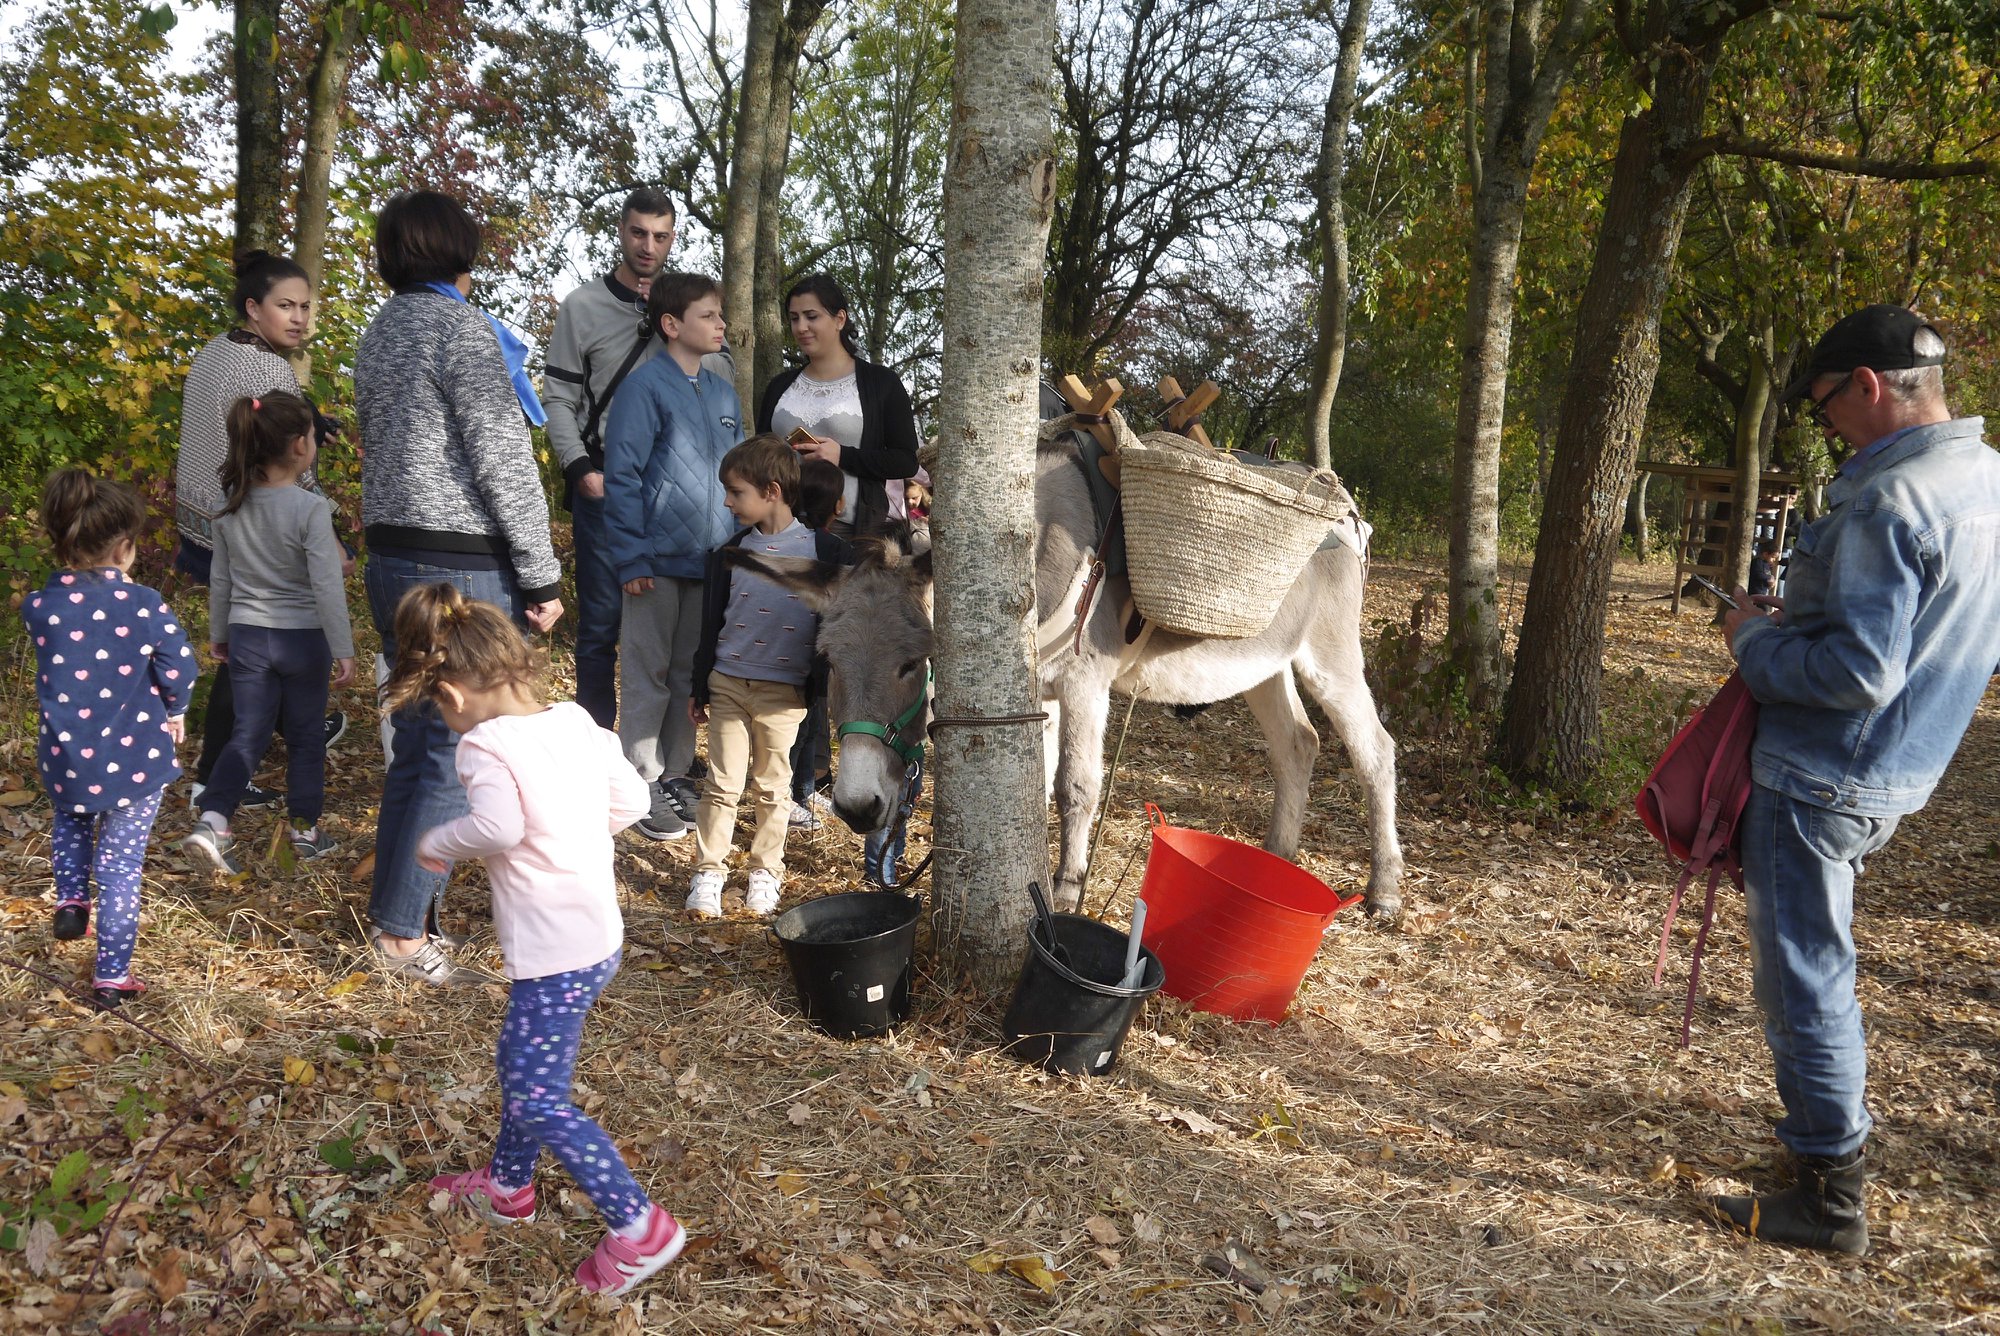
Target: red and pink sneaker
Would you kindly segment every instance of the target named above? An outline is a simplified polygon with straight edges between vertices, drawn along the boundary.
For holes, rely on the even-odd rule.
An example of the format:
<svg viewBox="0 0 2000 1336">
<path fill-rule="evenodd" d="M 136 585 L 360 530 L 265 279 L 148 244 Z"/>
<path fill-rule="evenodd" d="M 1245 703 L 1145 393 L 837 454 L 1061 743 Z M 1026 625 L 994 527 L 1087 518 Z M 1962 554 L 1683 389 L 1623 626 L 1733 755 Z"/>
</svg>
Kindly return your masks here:
<svg viewBox="0 0 2000 1336">
<path fill-rule="evenodd" d="M 535 1219 L 536 1197 L 532 1184 L 510 1192 L 502 1190 L 493 1180 L 489 1165 L 470 1172 L 432 1177 L 428 1184 L 432 1192 L 447 1192 L 455 1204 L 459 1204 L 489 1222 L 504 1225 L 529 1223 Z"/>
<path fill-rule="evenodd" d="M 649 1203 L 647 1225 L 644 1235 L 635 1239 L 627 1238 L 613 1231 L 606 1234 L 593 1255 L 578 1268 L 576 1275 L 579 1285 L 591 1292 L 614 1296 L 626 1293 L 669 1264 L 681 1253 L 686 1241 L 685 1231 L 673 1216 L 656 1205 Z"/>
<path fill-rule="evenodd" d="M 129 1000 L 145 993 L 148 987 L 136 978 L 129 977 L 121 980 L 94 980 L 92 988 L 92 1001 L 99 1010 L 115 1010 Z"/>
</svg>

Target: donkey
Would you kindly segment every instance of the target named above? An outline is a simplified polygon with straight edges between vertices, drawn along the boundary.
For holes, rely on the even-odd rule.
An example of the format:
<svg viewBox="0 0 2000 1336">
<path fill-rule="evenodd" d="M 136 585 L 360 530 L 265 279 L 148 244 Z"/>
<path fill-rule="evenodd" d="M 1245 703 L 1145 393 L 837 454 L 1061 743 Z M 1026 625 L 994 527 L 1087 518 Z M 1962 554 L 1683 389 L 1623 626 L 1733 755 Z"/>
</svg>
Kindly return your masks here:
<svg viewBox="0 0 2000 1336">
<path fill-rule="evenodd" d="M 1242 694 L 1265 736 L 1277 792 L 1264 848 L 1288 860 L 1296 856 L 1319 738 L 1304 709 L 1296 681 L 1302 677 L 1344 742 L 1364 791 L 1370 827 L 1371 871 L 1365 903 L 1372 914 L 1391 919 L 1400 912 L 1403 859 L 1396 828 L 1394 745 L 1378 718 L 1364 675 L 1360 627 L 1363 568 L 1359 554 L 1342 545 L 1315 552 L 1264 632 L 1244 639 L 1209 639 L 1158 630 L 1131 647 L 1124 640 L 1129 587 L 1124 577 L 1107 577 L 1080 630 L 1069 615 L 1099 532 L 1083 461 L 1067 433 L 1044 430 L 1038 446 L 1036 488 L 1036 601 L 1043 624 L 1068 622 L 1059 645 L 1044 650 L 1037 679 L 1045 710 L 1046 775 L 1062 824 L 1055 901 L 1069 909 L 1080 899 L 1092 825 L 1100 796 L 1110 698 L 1113 691 L 1165 704 L 1200 705 Z M 764 574 L 802 595 L 821 615 L 818 646 L 833 668 L 829 706 L 844 735 L 833 793 L 834 811 L 859 833 L 880 829 L 892 819 L 906 775 L 905 759 L 923 738 L 928 660 L 932 646 L 930 553 L 908 556 L 889 543 L 863 542 L 855 566 L 833 569 L 802 558 L 770 558 L 731 548 L 724 559 Z"/>
</svg>

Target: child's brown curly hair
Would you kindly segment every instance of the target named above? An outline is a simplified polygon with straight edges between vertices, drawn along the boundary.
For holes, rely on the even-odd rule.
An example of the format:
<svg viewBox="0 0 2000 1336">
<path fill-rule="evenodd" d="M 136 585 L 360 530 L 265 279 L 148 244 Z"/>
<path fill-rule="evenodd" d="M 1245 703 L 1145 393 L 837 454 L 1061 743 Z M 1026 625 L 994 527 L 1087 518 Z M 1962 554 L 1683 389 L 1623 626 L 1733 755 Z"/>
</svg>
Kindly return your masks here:
<svg viewBox="0 0 2000 1336">
<path fill-rule="evenodd" d="M 454 585 L 442 582 L 411 588 L 400 601 L 394 619 L 397 659 L 381 694 L 384 709 L 394 711 L 437 698 L 441 680 L 472 690 L 490 690 L 512 684 L 534 692 L 545 668 L 545 656 L 528 642 L 517 625 L 496 605 L 469 597 Z"/>
</svg>

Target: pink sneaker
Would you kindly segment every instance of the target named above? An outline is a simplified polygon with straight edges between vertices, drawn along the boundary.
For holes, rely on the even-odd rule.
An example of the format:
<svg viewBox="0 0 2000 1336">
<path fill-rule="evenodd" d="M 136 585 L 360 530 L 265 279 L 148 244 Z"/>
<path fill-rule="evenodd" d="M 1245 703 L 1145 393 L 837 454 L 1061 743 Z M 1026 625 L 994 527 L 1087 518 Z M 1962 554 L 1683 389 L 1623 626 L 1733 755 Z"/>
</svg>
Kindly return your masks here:
<svg viewBox="0 0 2000 1336">
<path fill-rule="evenodd" d="M 529 1223 L 535 1219 L 536 1197 L 532 1184 L 509 1193 L 501 1190 L 494 1182 L 488 1166 L 460 1174 L 435 1176 L 429 1182 L 430 1190 L 448 1192 L 452 1200 L 489 1222 L 504 1225 Z"/>
<path fill-rule="evenodd" d="M 591 1292 L 615 1296 L 626 1293 L 669 1264 L 681 1253 L 686 1241 L 685 1232 L 675 1218 L 655 1204 L 649 1204 L 650 1215 L 644 1235 L 638 1239 L 629 1239 L 613 1231 L 606 1234 L 593 1255 L 578 1268 L 576 1275 L 579 1285 Z"/>
</svg>

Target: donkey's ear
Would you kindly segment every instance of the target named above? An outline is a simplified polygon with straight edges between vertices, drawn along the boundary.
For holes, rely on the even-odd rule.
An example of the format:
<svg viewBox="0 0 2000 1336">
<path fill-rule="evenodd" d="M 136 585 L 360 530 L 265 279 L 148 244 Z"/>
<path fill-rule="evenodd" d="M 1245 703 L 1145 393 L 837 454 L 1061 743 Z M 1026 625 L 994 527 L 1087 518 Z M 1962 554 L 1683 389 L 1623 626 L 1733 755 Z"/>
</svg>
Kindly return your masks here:
<svg viewBox="0 0 2000 1336">
<path fill-rule="evenodd" d="M 721 549 L 721 557 L 725 565 L 737 567 L 763 576 L 800 597 L 816 613 L 825 611 L 843 568 L 808 558 L 764 555 L 738 546 Z"/>
<path fill-rule="evenodd" d="M 906 564 L 914 581 L 924 587 L 933 584 L 933 557 L 931 547 L 925 546 L 921 551 L 907 559 Z"/>
</svg>

